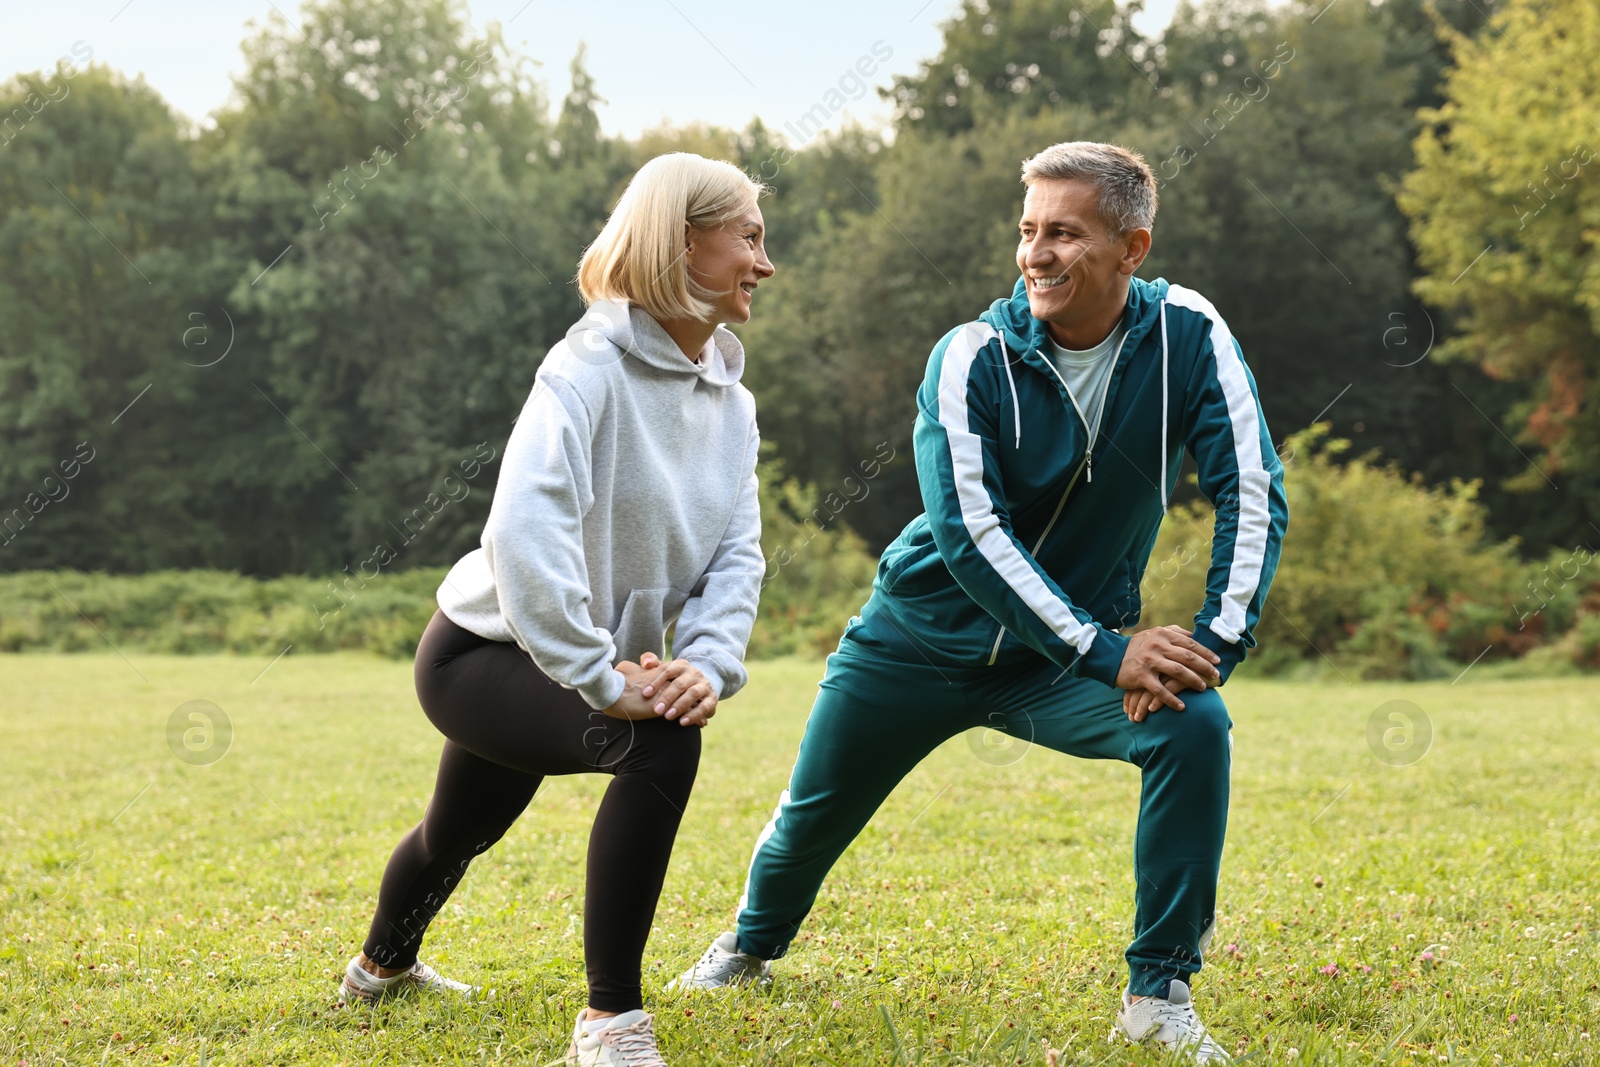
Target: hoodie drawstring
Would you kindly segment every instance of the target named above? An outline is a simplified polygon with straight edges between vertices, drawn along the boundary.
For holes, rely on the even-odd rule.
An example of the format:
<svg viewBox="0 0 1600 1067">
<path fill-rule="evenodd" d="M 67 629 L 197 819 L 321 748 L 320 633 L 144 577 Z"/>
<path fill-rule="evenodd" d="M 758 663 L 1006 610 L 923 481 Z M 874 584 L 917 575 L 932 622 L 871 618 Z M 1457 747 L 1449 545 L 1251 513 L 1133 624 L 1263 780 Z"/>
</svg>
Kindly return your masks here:
<svg viewBox="0 0 1600 1067">
<path fill-rule="evenodd" d="M 1020 405 L 1017 394 L 1014 379 L 1004 338 L 1003 332 L 997 331 L 1002 352 L 1002 357 L 1012 396 L 1014 412 L 1015 438 L 1014 448 L 1020 449 L 1020 437 L 1021 433 L 1020 418 Z"/>
<path fill-rule="evenodd" d="M 1166 300 L 1162 299 L 1159 310 L 1162 348 L 1162 398 L 1161 421 L 1160 474 L 1161 500 L 1163 515 L 1168 511 L 1167 458 L 1168 408 L 1168 343 L 1165 310 Z"/>
</svg>

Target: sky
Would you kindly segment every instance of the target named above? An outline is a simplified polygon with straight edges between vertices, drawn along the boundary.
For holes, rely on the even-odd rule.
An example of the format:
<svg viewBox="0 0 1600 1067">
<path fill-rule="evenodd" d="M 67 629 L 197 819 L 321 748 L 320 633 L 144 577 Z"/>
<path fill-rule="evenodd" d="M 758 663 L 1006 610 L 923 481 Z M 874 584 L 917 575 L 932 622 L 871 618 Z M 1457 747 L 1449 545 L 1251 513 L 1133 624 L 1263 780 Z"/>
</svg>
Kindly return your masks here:
<svg viewBox="0 0 1600 1067">
<path fill-rule="evenodd" d="M 587 65 L 606 104 L 598 111 L 606 133 L 631 137 L 652 126 L 698 121 L 741 129 L 755 116 L 778 130 L 812 109 L 835 87 L 852 100 L 830 118 L 829 129 L 854 119 L 870 127 L 884 123 L 889 109 L 875 91 L 939 52 L 941 23 L 959 10 L 960 0 L 811 0 L 803 5 L 700 0 L 468 0 L 469 18 L 478 30 L 499 21 L 509 46 L 541 63 L 539 75 L 555 102 L 568 90 L 568 66 L 581 41 L 587 44 Z M 0 78 L 53 67 L 58 58 L 91 50 L 95 61 L 146 79 L 175 109 L 202 123 L 229 99 L 233 78 L 244 69 L 240 41 L 270 20 L 286 16 L 298 23 L 298 0 L 56 0 L 49 4 L 6 4 L 6 32 L 0 35 Z M 1177 0 L 1150 0 L 1138 23 L 1144 32 L 1158 32 L 1169 21 Z M 864 60 L 872 87 L 858 90 L 853 74 Z"/>
</svg>

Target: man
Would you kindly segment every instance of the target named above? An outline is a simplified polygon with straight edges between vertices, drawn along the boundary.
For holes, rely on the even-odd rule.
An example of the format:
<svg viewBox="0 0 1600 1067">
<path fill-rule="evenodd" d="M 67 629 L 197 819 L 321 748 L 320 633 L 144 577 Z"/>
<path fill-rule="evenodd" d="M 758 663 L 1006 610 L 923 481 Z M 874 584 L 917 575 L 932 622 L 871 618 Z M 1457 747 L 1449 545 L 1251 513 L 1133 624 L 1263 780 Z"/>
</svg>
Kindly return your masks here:
<svg viewBox="0 0 1600 1067">
<path fill-rule="evenodd" d="M 1206 1062 L 1229 1058 L 1196 1017 L 1188 987 L 1211 937 L 1229 794 L 1232 723 L 1216 690 L 1246 653 L 1278 560 L 1288 516 L 1278 461 L 1248 369 L 1226 324 L 1204 296 L 1179 286 L 1133 278 L 1149 249 L 1157 199 L 1154 179 L 1141 156 L 1112 145 L 1076 141 L 1051 147 L 1026 162 L 1015 293 L 938 341 L 919 392 L 913 446 L 925 509 L 882 555 L 871 596 L 830 657 L 787 790 L 757 841 L 736 921 L 674 985 L 705 989 L 769 978 L 768 961 L 784 955 L 833 863 L 903 776 L 942 741 L 971 727 L 999 725 L 1033 742 L 1079 757 L 1121 759 L 1142 768 L 1142 792 L 1137 835 L 1135 937 L 1126 954 L 1131 976 L 1111 1037 L 1160 1043 Z M 1138 587 L 1186 448 L 1198 465 L 1200 491 L 1217 509 L 1207 594 L 1191 633 L 1174 626 L 1121 635 L 1141 617 Z"/>
</svg>

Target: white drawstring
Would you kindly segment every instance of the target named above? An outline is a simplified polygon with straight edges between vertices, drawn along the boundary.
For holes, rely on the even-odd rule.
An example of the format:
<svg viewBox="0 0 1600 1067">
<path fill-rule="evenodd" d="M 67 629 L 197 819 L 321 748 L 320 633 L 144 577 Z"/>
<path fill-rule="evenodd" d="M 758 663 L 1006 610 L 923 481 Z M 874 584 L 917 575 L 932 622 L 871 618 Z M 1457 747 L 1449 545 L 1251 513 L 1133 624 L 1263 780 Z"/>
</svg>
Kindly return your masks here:
<svg viewBox="0 0 1600 1067">
<path fill-rule="evenodd" d="M 1162 299 L 1159 310 L 1162 347 L 1162 394 L 1160 468 L 1161 501 L 1164 516 L 1167 512 L 1168 498 L 1167 473 L 1168 393 L 1168 345 L 1165 312 L 1165 299 Z"/>
<path fill-rule="evenodd" d="M 1020 449 L 1020 406 L 1017 395 L 1014 379 L 1009 360 L 1009 354 L 1004 340 L 1003 331 L 996 334 L 1000 341 L 1003 361 L 1013 401 L 1015 432 L 1015 448 Z"/>
<path fill-rule="evenodd" d="M 1159 304 L 1159 311 L 1162 351 L 1162 391 L 1160 463 L 1160 490 L 1163 516 L 1168 510 L 1167 458 L 1169 387 L 1169 349 L 1165 311 L 1166 303 L 1164 298 Z M 1021 426 L 1020 419 L 1020 405 L 1003 333 L 997 333 L 1013 402 L 1015 433 L 1015 447 L 1020 449 Z"/>
</svg>

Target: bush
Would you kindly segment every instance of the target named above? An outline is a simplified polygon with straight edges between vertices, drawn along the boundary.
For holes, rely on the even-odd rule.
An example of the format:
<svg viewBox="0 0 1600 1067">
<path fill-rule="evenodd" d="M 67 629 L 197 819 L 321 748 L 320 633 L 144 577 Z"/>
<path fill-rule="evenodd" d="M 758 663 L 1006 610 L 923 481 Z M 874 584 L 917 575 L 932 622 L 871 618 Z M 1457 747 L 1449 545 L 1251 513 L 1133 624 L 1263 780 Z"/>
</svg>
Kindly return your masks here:
<svg viewBox="0 0 1600 1067">
<path fill-rule="evenodd" d="M 1430 487 L 1371 453 L 1338 464 L 1334 459 L 1349 449 L 1349 441 L 1326 438 L 1328 424 L 1319 424 L 1287 439 L 1284 449 L 1290 520 L 1280 563 L 1257 634 L 1259 650 L 1294 649 L 1261 656 L 1257 669 L 1284 670 L 1304 659 L 1318 660 L 1351 677 L 1418 679 L 1444 676 L 1489 648 L 1519 656 L 1538 641 L 1516 613 L 1517 590 L 1530 568 L 1516 559 L 1516 541 L 1489 542 L 1475 482 Z M 1202 502 L 1174 509 L 1159 535 L 1145 583 L 1144 626 L 1175 622 L 1192 626 L 1192 611 L 1203 603 L 1211 540 L 1212 510 Z M 1571 620 L 1576 589 L 1554 594 L 1541 624 Z"/>
<path fill-rule="evenodd" d="M 218 652 L 276 655 L 292 644 L 295 653 L 364 649 L 391 658 L 410 659 L 436 606 L 435 593 L 448 567 L 423 567 L 380 573 L 369 580 L 345 571 L 332 578 L 293 576 L 262 580 L 216 570 L 164 570 L 141 575 L 110 575 L 102 572 L 34 571 L 0 575 L 0 651 L 47 650 L 70 652 L 108 649 L 179 654 Z M 771 561 L 749 653 L 755 659 L 790 653 L 817 655 L 832 650 L 851 614 L 865 601 L 876 565 L 861 539 L 835 520 L 848 501 L 820 497 L 814 488 L 786 478 L 776 461 L 761 465 L 765 556 Z"/>
<path fill-rule="evenodd" d="M 1345 678 L 1425 679 L 1452 676 L 1471 663 L 1518 660 L 1517 673 L 1600 669 L 1600 587 L 1593 549 L 1556 550 L 1540 561 L 1518 562 L 1515 541 L 1488 540 L 1474 482 L 1431 488 L 1370 453 L 1339 464 L 1350 443 L 1329 438 L 1321 423 L 1285 442 L 1290 525 L 1248 670 L 1270 673 L 1331 671 Z M 232 652 L 275 656 L 291 644 L 297 653 L 362 648 L 390 658 L 410 658 L 435 606 L 434 594 L 448 568 L 423 567 L 362 577 L 255 579 L 228 572 L 167 570 L 129 577 L 61 570 L 0 574 L 0 651 L 118 649 L 173 653 Z M 781 464 L 769 458 L 760 464 L 764 552 L 769 564 L 748 656 L 821 655 L 834 649 L 845 625 L 869 595 L 877 561 L 844 522 L 850 508 L 872 490 L 870 478 L 857 482 L 848 499 L 787 477 Z M 1213 516 L 1204 501 L 1173 507 L 1158 536 L 1144 580 L 1142 627 L 1174 622 L 1187 626 L 1204 598 Z"/>
<path fill-rule="evenodd" d="M 819 494 L 815 486 L 786 477 L 780 461 L 772 459 L 760 464 L 764 556 L 768 559 L 767 579 L 763 582 L 759 613 L 749 649 L 751 659 L 788 654 L 822 655 L 834 649 L 850 617 L 864 604 L 869 594 L 877 563 L 862 539 L 839 520 L 840 514 L 870 493 L 870 482 L 859 481 L 860 495 Z"/>
<path fill-rule="evenodd" d="M 382 573 L 369 580 L 342 572 L 336 580 L 292 576 L 260 581 L 231 572 L 208 570 L 165 570 L 142 575 L 109 575 L 101 572 L 39 571 L 0 575 L 0 651 L 34 650 L 79 651 L 109 648 L 179 654 L 225 651 L 275 655 L 291 644 L 300 653 L 362 648 L 401 659 L 413 655 L 422 631 L 436 607 L 433 594 L 448 568 L 437 567 Z"/>
</svg>

